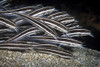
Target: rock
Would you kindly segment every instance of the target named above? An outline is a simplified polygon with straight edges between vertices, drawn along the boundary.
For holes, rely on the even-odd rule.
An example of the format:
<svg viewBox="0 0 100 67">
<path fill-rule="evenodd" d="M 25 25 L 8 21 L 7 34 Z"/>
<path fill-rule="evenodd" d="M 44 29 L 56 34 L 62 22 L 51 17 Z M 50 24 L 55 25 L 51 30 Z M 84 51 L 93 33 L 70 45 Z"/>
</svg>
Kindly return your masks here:
<svg viewBox="0 0 100 67">
<path fill-rule="evenodd" d="M 52 55 L 45 54 L 34 52 L 36 51 L 28 51 L 24 52 L 12 51 L 4 50 L 0 50 L 0 67 L 100 67 L 100 52 L 98 52 L 98 51 L 86 48 L 72 48 L 73 52 L 72 55 L 73 53 L 73 57 L 70 59 L 66 59 L 62 58 Z"/>
</svg>

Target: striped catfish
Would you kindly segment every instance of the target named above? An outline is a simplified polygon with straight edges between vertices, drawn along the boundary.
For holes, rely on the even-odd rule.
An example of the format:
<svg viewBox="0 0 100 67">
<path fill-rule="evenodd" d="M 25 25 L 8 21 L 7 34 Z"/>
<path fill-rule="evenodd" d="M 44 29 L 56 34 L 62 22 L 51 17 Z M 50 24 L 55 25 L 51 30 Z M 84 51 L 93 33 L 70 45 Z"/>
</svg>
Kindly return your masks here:
<svg viewBox="0 0 100 67">
<path fill-rule="evenodd" d="M 9 0 L 2 0 L 1 2 L 0 0 L 0 5 L 2 5 L 6 4 Z"/>
<path fill-rule="evenodd" d="M 69 59 L 67 58 L 72 58 L 72 55 L 68 53 L 64 52 L 60 51 L 62 50 L 57 51 L 59 50 L 48 49 L 38 48 L 34 49 L 38 52 L 43 53 L 50 54 L 51 55 L 55 55 L 62 58 Z"/>
<path fill-rule="evenodd" d="M 4 11 L 0 11 L 1 14 L 0 15 L 4 17 L 6 17 L 12 20 L 13 21 L 17 19 L 15 18 L 19 18 L 19 16 L 15 14 L 11 13 L 12 12 L 20 13 L 23 14 L 27 14 L 41 7 L 37 6 L 39 5 L 35 6 L 30 6 L 17 9 Z"/>
<path fill-rule="evenodd" d="M 25 15 L 17 13 L 14 13 L 21 16 L 25 18 L 30 21 L 30 23 L 34 26 L 35 25 L 40 28 L 40 29 L 44 31 L 50 36 L 54 37 L 55 40 L 57 36 L 57 33 L 52 29 L 47 26 L 49 25 L 45 25 L 47 24 L 40 22 L 42 21 L 38 21 L 38 20 Z"/>
<path fill-rule="evenodd" d="M 35 50 L 33 51 L 44 53 L 56 55 L 63 58 L 71 58 L 72 55 L 68 52 L 62 49 L 58 49 L 56 46 L 49 44 L 32 44 L 30 45 L 26 43 L 27 44 L 19 43 L 4 43 L 2 44 L 2 42 L 0 45 L 0 49 L 4 49 L 8 50 L 6 49 L 11 50 L 18 50 L 16 51 L 25 50 Z"/>
<path fill-rule="evenodd" d="M 16 25 L 20 26 L 29 22 L 31 22 L 25 19 L 23 21 L 23 18 L 19 17 L 17 19 L 16 17 L 13 21 L 17 24 Z"/>
<path fill-rule="evenodd" d="M 11 13 L 1 13 L 0 16 L 8 19 L 12 21 L 14 20 L 12 19 L 18 18 L 16 17 L 20 17 Z"/>
<path fill-rule="evenodd" d="M 49 6 L 45 7 L 43 7 L 32 12 L 27 15 L 31 16 L 34 17 L 35 16 L 39 16 L 37 17 L 41 16 L 51 13 L 54 11 L 58 11 L 54 8 Z"/>
<path fill-rule="evenodd" d="M 38 6 L 30 6 L 17 9 L 10 10 L 4 11 L 0 11 L 0 13 L 9 13 L 13 12 L 23 13 L 32 11 L 37 9 L 43 6 L 39 5 L 36 5 Z M 20 11 L 21 11 L 22 12 L 20 12 Z"/>
<path fill-rule="evenodd" d="M 75 26 L 74 25 L 76 22 L 74 22 L 74 23 L 72 21 L 74 21 L 74 17 L 71 17 L 66 12 L 55 12 L 54 14 L 52 14 L 50 16 L 48 16 L 48 18 L 52 19 L 52 20 L 55 20 L 55 21 L 61 22 L 62 24 L 66 24 L 67 27 L 69 27 L 71 30 L 73 28 L 79 27 L 79 25 Z M 59 20 L 65 19 L 67 22 L 64 22 L 64 23 Z M 69 26 L 67 26 L 68 25 L 70 24 L 73 25 L 73 27 L 69 27 Z M 72 19 L 73 19 L 73 20 Z M 70 23 L 69 22 L 70 22 Z M 73 24 L 72 23 L 73 23 Z"/>
<path fill-rule="evenodd" d="M 48 18 L 55 20 L 64 24 L 68 24 L 67 23 L 75 21 L 75 18 L 70 16 L 68 16 L 70 15 L 65 12 L 56 12 L 56 13 L 49 15 Z"/>
<path fill-rule="evenodd" d="M 0 24 L 8 27 L 12 29 L 17 32 L 18 32 L 17 25 L 13 22 L 5 18 L 1 17 L 0 18 Z"/>
<path fill-rule="evenodd" d="M 32 17 L 36 16 L 40 17 L 38 16 L 46 16 L 44 15 L 49 14 L 55 11 L 58 11 L 54 9 L 56 8 L 51 7 L 47 6 L 49 7 L 44 7 L 37 9 L 34 11 L 30 12 L 32 13 L 27 14 Z M 25 23 L 22 19 L 21 21 L 20 18 L 18 18 L 14 20 L 18 25 L 21 25 Z"/>
<path fill-rule="evenodd" d="M 26 50 L 30 49 L 33 50 L 32 46 L 27 45 L 29 44 L 17 43 L 0 43 L 0 49 L 13 50 L 18 50 L 18 51 L 22 50 Z"/>
<path fill-rule="evenodd" d="M 82 42 L 69 38 L 63 38 L 57 37 L 57 39 L 56 41 L 53 37 L 39 36 L 30 36 L 26 37 L 27 40 L 41 42 L 42 43 L 46 43 L 55 44 L 61 46 L 75 47 L 82 47 Z"/>
<path fill-rule="evenodd" d="M 11 29 L 0 29 L 0 33 L 7 32 L 15 32 Z"/>
<path fill-rule="evenodd" d="M 50 16 L 50 15 L 58 12 L 60 11 L 56 10 L 43 16 L 44 17 L 48 18 L 49 15 Z M 50 19 L 52 18 L 49 18 L 49 20 Z"/>
<path fill-rule="evenodd" d="M 70 22 L 72 23 L 68 23 L 64 26 L 69 27 L 69 29 L 81 28 L 82 28 L 79 24 L 75 22 Z"/>
<path fill-rule="evenodd" d="M 4 39 L 8 39 L 10 37 L 0 37 L 0 40 Z"/>
<path fill-rule="evenodd" d="M 73 29 L 69 30 L 69 33 L 65 35 L 62 35 L 62 37 L 74 37 L 87 36 L 93 36 L 90 31 L 91 30 L 83 29 Z"/>
<path fill-rule="evenodd" d="M 0 29 L 0 33 L 8 32 L 13 33 L 14 33 L 13 29 L 3 28 L 5 29 Z M 21 31 L 25 30 L 26 29 L 33 27 L 31 26 L 20 26 L 17 28 Z"/>
<path fill-rule="evenodd" d="M 6 5 L 9 1 L 10 0 L 2 0 L 1 2 L 0 0 L 0 5 L 1 7 Z"/>
<path fill-rule="evenodd" d="M 68 16 L 67 12 L 63 12 L 65 11 L 61 12 L 57 12 L 52 14 L 47 17 L 48 18 L 52 19 L 56 19 L 60 17 L 63 17 Z"/>
<path fill-rule="evenodd" d="M 6 2 L 6 0 L 2 0 L 4 1 L 0 1 L 0 10 L 6 10 L 6 7 L 5 9 L 4 5 Z"/>
<path fill-rule="evenodd" d="M 75 21 L 75 18 L 73 17 L 63 17 L 59 19 L 56 21 L 63 23 L 61 24 L 65 24 L 70 23 Z"/>
<path fill-rule="evenodd" d="M 23 39 L 27 36 L 32 35 L 32 34 L 37 35 L 37 34 L 43 32 L 41 31 L 36 29 L 36 27 L 32 27 L 24 31 L 13 37 L 7 40 L 7 42 L 19 41 Z"/>
<path fill-rule="evenodd" d="M 28 14 L 30 16 L 34 16 L 32 17 L 37 16 L 39 17 L 40 16 L 44 16 L 45 15 L 53 12 L 56 11 L 55 8 L 51 7 L 47 6 L 49 7 L 44 7 L 37 9 L 34 11 Z M 18 25 L 23 25 L 21 24 L 26 23 L 24 21 L 19 19 L 18 17 L 16 20 L 15 18 L 15 20 Z"/>
<path fill-rule="evenodd" d="M 39 17 L 33 17 L 31 18 L 38 19 L 38 21 L 40 21 L 47 24 L 51 27 L 56 29 L 62 32 L 67 33 L 69 29 L 67 28 L 69 27 L 66 27 L 62 24 L 56 21 L 50 19 Z"/>
</svg>

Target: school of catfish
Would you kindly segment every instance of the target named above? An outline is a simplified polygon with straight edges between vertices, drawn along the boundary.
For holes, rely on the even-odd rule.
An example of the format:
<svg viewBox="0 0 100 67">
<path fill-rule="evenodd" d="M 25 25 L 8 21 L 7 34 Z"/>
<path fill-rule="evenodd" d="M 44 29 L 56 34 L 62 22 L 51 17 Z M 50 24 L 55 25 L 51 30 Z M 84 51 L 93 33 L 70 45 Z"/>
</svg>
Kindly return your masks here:
<svg viewBox="0 0 100 67">
<path fill-rule="evenodd" d="M 87 29 L 82 28 L 82 26 L 80 26 L 75 18 L 70 15 L 65 11 L 60 11 L 54 8 L 55 7 L 39 5 L 30 6 L 26 6 L 14 9 L 15 8 L 9 9 L 8 10 L 9 5 L 8 1 L 4 0 L 3 0 L 1 1 L 0 2 L 0 50 L 15 50 L 20 51 L 29 50 L 33 50 L 40 53 L 43 53 L 55 55 L 64 58 L 71 58 L 72 56 L 71 51 L 67 49 L 63 48 L 65 47 L 70 48 L 85 48 L 81 45 L 84 44 L 80 41 L 73 38 L 76 37 L 81 37 L 88 36 L 92 36 L 91 31 Z"/>
</svg>

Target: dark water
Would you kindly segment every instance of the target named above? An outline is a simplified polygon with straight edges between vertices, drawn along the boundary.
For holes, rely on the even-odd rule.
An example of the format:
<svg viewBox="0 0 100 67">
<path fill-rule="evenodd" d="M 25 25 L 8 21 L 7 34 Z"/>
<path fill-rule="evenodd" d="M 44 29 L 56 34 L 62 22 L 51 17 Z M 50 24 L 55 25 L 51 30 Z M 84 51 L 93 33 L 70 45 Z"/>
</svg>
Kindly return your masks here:
<svg viewBox="0 0 100 67">
<path fill-rule="evenodd" d="M 99 11 L 100 13 L 100 10 L 97 9 L 99 9 L 98 5 L 99 7 L 99 1 L 97 0 L 91 1 L 93 0 L 89 1 L 85 0 L 84 1 L 78 0 L 80 1 L 76 0 L 64 0 L 66 1 L 62 0 L 12 0 L 12 2 L 11 2 L 13 6 L 22 5 L 29 5 L 42 4 L 46 6 L 49 5 L 49 6 L 53 6 L 60 10 L 68 10 L 69 13 L 74 16 L 78 17 L 78 12 L 80 13 L 84 13 L 83 12 L 88 14 L 89 13 L 93 13 L 95 15 L 99 15 L 100 17 Z M 86 46 L 84 46 L 92 49 L 99 50 L 100 52 L 100 46 L 99 48 L 100 42 L 100 31 L 95 29 L 96 28 L 90 27 L 89 28 L 92 32 L 94 36 L 95 37 L 84 37 L 82 38 L 84 43 Z M 77 20 L 80 19 L 81 20 L 80 16 Z M 77 14 L 73 14 L 76 12 Z M 99 19 L 98 21 L 100 21 Z"/>
</svg>

